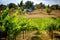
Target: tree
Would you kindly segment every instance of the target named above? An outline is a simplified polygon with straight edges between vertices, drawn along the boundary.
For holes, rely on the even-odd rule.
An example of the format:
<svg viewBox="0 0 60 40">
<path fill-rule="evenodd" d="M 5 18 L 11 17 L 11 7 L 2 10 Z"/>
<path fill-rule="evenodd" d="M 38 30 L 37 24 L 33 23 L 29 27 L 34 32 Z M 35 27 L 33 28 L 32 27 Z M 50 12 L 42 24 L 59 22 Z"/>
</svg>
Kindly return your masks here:
<svg viewBox="0 0 60 40">
<path fill-rule="evenodd" d="M 29 1 L 28 0 L 25 4 L 25 8 L 30 9 L 30 8 L 34 8 L 33 2 Z"/>
<path fill-rule="evenodd" d="M 20 2 L 21 3 L 17 5 L 20 7 L 24 6 L 23 5 L 23 0 Z"/>
<path fill-rule="evenodd" d="M 39 4 L 41 9 L 45 8 L 45 5 L 41 3 Z"/>
<path fill-rule="evenodd" d="M 40 5 L 38 4 L 36 4 L 35 7 L 36 9 L 40 9 Z"/>
<path fill-rule="evenodd" d="M 52 10 L 49 5 L 45 8 L 46 10 L 46 11 L 48 14 L 49 16 Z"/>
<path fill-rule="evenodd" d="M 19 3 L 21 4 L 18 4 L 18 7 L 23 11 L 25 7 L 24 3 L 23 5 L 23 0 Z"/>
<path fill-rule="evenodd" d="M 41 3 L 34 6 L 38 9 L 44 9 L 45 7 L 45 5 Z"/>
<path fill-rule="evenodd" d="M 50 7 L 54 10 L 56 10 L 60 9 L 60 6 L 58 5 L 53 5 Z"/>
<path fill-rule="evenodd" d="M 16 9 L 17 7 L 17 5 L 13 3 L 9 3 L 11 4 L 8 4 L 9 9 L 13 8 Z"/>
<path fill-rule="evenodd" d="M 5 10 L 6 9 L 6 5 L 1 4 L 0 6 L 0 10 Z"/>
</svg>

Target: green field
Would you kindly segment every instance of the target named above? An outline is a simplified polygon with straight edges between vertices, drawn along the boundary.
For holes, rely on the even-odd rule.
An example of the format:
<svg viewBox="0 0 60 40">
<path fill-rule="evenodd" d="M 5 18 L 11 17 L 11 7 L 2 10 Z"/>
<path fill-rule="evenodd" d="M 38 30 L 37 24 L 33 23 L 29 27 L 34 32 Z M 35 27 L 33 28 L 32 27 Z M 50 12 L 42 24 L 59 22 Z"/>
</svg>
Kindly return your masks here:
<svg viewBox="0 0 60 40">
<path fill-rule="evenodd" d="M 60 26 L 60 18 L 55 18 L 57 19 L 51 18 L 31 18 L 31 21 L 35 22 L 33 23 L 35 24 L 41 29 L 39 30 L 43 30 L 52 25 L 50 24 L 53 24 L 54 25 L 56 29 Z"/>
</svg>

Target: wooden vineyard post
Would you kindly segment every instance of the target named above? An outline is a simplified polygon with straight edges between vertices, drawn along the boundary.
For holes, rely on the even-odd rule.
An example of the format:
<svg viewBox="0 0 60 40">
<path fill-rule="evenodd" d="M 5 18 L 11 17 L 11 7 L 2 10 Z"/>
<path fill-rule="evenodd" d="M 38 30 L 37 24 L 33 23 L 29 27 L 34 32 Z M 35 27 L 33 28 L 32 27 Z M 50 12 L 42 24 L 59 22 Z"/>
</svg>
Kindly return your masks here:
<svg viewBox="0 0 60 40">
<path fill-rule="evenodd" d="M 23 32 L 23 40 L 24 38 L 24 30 Z"/>
<path fill-rule="evenodd" d="M 53 30 L 54 25 L 52 23 L 51 26 L 51 39 L 53 40 L 54 37 Z"/>
</svg>

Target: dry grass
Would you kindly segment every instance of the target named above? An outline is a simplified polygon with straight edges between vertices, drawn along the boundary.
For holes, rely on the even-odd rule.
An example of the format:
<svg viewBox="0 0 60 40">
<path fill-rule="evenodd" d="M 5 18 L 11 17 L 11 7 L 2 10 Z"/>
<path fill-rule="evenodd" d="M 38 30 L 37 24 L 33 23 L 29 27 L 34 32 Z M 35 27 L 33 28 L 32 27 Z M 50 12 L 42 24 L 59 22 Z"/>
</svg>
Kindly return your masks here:
<svg viewBox="0 0 60 40">
<path fill-rule="evenodd" d="M 40 18 L 51 17 L 60 17 L 60 10 L 53 10 L 49 16 L 45 11 L 46 10 L 41 9 L 43 10 L 39 9 L 37 10 L 33 10 L 35 11 L 30 12 L 26 15 L 18 15 L 21 16 L 26 16 L 28 18 Z"/>
</svg>

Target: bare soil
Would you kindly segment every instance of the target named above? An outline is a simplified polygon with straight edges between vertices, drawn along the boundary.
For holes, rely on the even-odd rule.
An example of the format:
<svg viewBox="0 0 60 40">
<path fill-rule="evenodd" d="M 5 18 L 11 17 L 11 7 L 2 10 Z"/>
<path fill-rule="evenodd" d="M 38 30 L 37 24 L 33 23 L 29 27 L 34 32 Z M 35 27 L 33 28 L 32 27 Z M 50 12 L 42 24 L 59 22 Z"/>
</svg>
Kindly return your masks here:
<svg viewBox="0 0 60 40">
<path fill-rule="evenodd" d="M 34 11 L 27 13 L 29 14 L 23 15 L 18 15 L 21 16 L 26 16 L 28 18 L 40 18 L 51 17 L 59 17 L 60 19 L 60 10 L 53 10 L 50 14 L 49 16 L 48 13 L 47 14 L 45 10 L 37 9 L 39 10 L 34 10 Z"/>
</svg>

